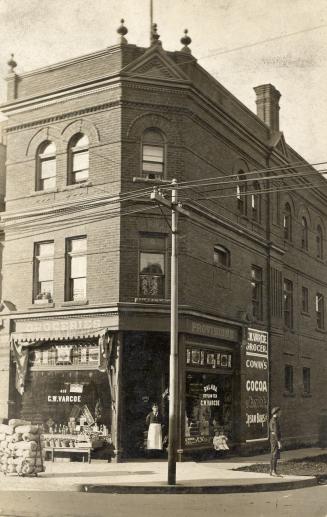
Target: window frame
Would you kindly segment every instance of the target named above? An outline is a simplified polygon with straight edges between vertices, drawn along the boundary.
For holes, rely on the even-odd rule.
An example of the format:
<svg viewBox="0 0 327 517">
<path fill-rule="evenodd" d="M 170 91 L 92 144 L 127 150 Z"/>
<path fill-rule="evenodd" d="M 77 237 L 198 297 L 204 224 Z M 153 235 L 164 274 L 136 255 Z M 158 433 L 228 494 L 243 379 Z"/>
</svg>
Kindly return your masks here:
<svg viewBox="0 0 327 517">
<path fill-rule="evenodd" d="M 231 260 L 230 251 L 225 247 L 221 245 L 216 245 L 215 247 L 214 245 L 213 259 L 213 263 L 215 267 L 221 267 L 227 269 L 229 269 L 231 265 Z M 223 256 L 225 258 L 222 260 Z"/>
<path fill-rule="evenodd" d="M 81 235 L 83 236 L 70 237 L 66 239 L 66 268 L 65 295 L 65 301 L 70 302 L 84 302 L 87 298 L 87 235 Z M 75 257 L 85 257 L 86 264 L 85 267 L 85 276 L 76 277 L 72 277 L 72 259 Z M 74 280 L 85 279 L 84 292 L 84 297 L 74 297 Z M 79 240 L 85 240 L 85 249 L 80 251 L 72 251 L 72 243 Z"/>
<path fill-rule="evenodd" d="M 49 140 L 46 140 L 40 144 L 37 151 L 36 162 L 36 167 L 35 190 L 38 191 L 50 191 L 56 188 L 57 165 L 56 160 L 56 146 L 54 142 Z M 54 168 L 54 172 L 51 176 L 43 178 L 43 165 L 47 163 L 51 163 Z M 54 185 L 45 188 L 44 183 L 48 179 L 54 179 Z M 46 152 L 47 148 L 52 146 L 54 147 L 54 152 Z"/>
<path fill-rule="evenodd" d="M 138 276 L 138 297 L 143 299 L 160 300 L 165 299 L 167 291 L 167 236 L 166 234 L 152 233 L 141 233 L 139 240 L 139 253 Z M 141 267 L 143 254 L 161 255 L 164 268 L 163 274 L 157 273 L 142 273 Z M 161 290 L 157 296 L 142 291 L 143 280 L 144 276 L 149 278 L 155 276 L 161 278 L 160 282 Z M 150 239 L 154 241 L 150 243 Z M 154 243 L 157 239 L 157 244 Z M 151 285 L 151 280 L 149 280 L 149 281 Z"/>
<path fill-rule="evenodd" d="M 166 174 L 166 142 L 163 134 L 160 129 L 154 127 L 152 128 L 148 128 L 143 132 L 141 146 L 141 176 L 147 179 L 155 180 L 165 178 Z M 160 149 L 162 152 L 162 160 L 153 160 L 145 159 L 145 147 L 156 149 Z M 147 163 L 149 166 L 152 164 L 156 165 L 161 164 L 161 172 L 154 170 L 146 170 L 145 166 Z"/>
<path fill-rule="evenodd" d="M 318 330 L 324 330 L 325 328 L 325 304 L 324 295 L 321 293 L 316 293 L 315 302 L 315 303 L 316 325 Z"/>
<path fill-rule="evenodd" d="M 284 389 L 286 394 L 289 395 L 294 395 L 294 369 L 293 365 L 287 364 L 285 364 L 284 369 Z"/>
<path fill-rule="evenodd" d="M 289 329 L 293 329 L 294 321 L 294 294 L 293 283 L 291 280 L 284 278 L 283 283 L 283 313 L 284 325 Z"/>
<path fill-rule="evenodd" d="M 89 167 L 90 151 L 90 144 L 88 135 L 82 132 L 77 133 L 70 139 L 68 147 L 68 164 L 67 185 L 77 185 L 82 184 L 89 181 L 90 165 Z M 87 169 L 83 169 L 77 170 L 74 169 L 75 157 L 87 153 L 87 157 L 88 165 Z M 80 180 L 76 180 L 76 174 L 83 171 L 87 171 L 87 177 Z M 81 139 L 86 138 L 89 142 L 87 144 L 80 146 L 77 145 Z"/>
<path fill-rule="evenodd" d="M 33 263 L 33 303 L 52 303 L 54 298 L 54 240 L 48 240 L 44 241 L 36 242 L 34 244 Z M 49 262 L 52 261 L 52 278 L 48 279 L 49 280 L 40 281 L 40 265 L 44 262 Z M 42 255 L 40 249 L 42 245 L 48 245 L 52 243 L 52 254 L 46 255 Z M 51 291 L 42 291 L 42 283 L 51 283 Z"/>
</svg>

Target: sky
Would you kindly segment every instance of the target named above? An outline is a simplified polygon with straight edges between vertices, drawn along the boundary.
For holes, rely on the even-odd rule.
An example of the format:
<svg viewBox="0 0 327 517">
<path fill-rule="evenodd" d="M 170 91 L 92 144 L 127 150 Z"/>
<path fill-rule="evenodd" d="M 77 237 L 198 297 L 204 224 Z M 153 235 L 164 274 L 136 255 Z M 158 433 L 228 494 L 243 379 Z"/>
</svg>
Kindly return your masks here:
<svg viewBox="0 0 327 517">
<path fill-rule="evenodd" d="M 271 82 L 280 92 L 280 127 L 288 143 L 311 163 L 327 161 L 327 0 L 153 0 L 154 20 L 157 24 L 163 47 L 167 50 L 180 50 L 182 46 L 180 42 L 184 29 L 188 28 L 192 42 L 190 46 L 193 55 L 203 67 L 252 111 L 256 112 L 254 86 Z M 6 102 L 6 88 L 7 62 L 12 52 L 18 64 L 17 73 L 24 72 L 111 46 L 117 42 L 116 30 L 122 17 L 129 31 L 127 37 L 129 43 L 147 47 L 149 43 L 150 9 L 150 0 L 0 0 L 0 102 Z"/>
</svg>

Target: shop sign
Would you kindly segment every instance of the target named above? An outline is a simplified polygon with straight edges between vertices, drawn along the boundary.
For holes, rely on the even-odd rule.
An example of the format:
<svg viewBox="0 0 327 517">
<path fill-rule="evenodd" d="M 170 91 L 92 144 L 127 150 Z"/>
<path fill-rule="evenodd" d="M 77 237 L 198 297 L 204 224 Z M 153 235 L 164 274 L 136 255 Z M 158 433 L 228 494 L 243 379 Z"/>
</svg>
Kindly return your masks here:
<svg viewBox="0 0 327 517">
<path fill-rule="evenodd" d="M 245 377 L 243 376 L 244 381 L 243 390 L 245 394 L 245 414 L 246 442 L 265 440 L 268 438 L 268 425 L 269 415 L 268 411 L 269 405 L 269 388 L 268 333 L 264 331 L 249 328 L 247 332 L 247 339 L 243 356 Z"/>
<path fill-rule="evenodd" d="M 81 397 L 82 395 L 67 393 L 67 389 L 61 389 L 58 394 L 48 394 L 47 397 L 47 401 L 50 403 L 80 403 L 81 401 Z"/>
<path fill-rule="evenodd" d="M 234 328 L 224 327 L 222 326 L 212 325 L 205 323 L 192 321 L 191 328 L 191 333 L 194 334 L 208 336 L 221 339 L 233 341 L 238 341 L 238 330 Z"/>
</svg>

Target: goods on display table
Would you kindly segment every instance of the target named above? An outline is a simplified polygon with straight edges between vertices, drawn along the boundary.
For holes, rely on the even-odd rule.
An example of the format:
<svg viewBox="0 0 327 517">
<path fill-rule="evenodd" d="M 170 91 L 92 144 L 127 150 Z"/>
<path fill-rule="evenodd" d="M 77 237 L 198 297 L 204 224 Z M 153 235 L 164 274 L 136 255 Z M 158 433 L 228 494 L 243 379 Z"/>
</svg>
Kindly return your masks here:
<svg viewBox="0 0 327 517">
<path fill-rule="evenodd" d="M 11 474 L 15 473 L 21 476 L 37 476 L 37 474 L 44 471 L 44 442 L 40 427 L 32 424 L 28 421 L 16 419 L 11 419 L 8 424 L 0 424 L 0 469 L 5 474 Z"/>
</svg>

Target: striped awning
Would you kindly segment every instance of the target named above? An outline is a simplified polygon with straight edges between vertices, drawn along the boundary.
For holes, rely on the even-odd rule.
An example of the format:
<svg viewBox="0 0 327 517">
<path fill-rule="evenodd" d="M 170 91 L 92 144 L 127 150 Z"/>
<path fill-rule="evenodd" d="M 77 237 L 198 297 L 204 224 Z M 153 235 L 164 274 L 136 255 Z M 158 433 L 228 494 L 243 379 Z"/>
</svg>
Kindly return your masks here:
<svg viewBox="0 0 327 517">
<path fill-rule="evenodd" d="M 36 331 L 20 332 L 13 332 L 11 335 L 11 341 L 17 343 L 22 343 L 27 346 L 37 343 L 46 342 L 57 341 L 74 340 L 92 338 L 98 338 L 104 335 L 109 329 L 101 327 L 97 329 L 80 329 L 76 330 L 68 329 Z"/>
</svg>

